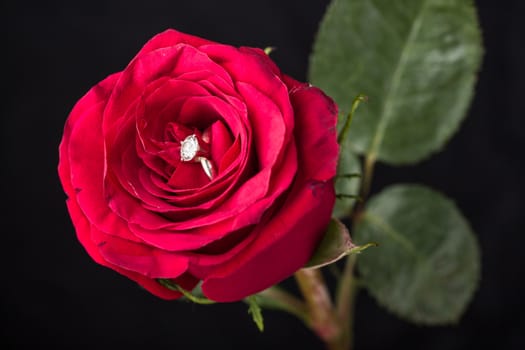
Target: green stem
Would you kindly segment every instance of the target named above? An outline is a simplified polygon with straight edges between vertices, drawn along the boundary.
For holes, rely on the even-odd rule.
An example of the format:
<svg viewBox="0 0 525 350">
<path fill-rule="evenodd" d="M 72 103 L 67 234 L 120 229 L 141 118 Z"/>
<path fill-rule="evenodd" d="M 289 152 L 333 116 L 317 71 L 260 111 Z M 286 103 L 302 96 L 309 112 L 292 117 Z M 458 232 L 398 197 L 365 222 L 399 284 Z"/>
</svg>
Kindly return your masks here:
<svg viewBox="0 0 525 350">
<path fill-rule="evenodd" d="M 361 196 L 364 202 L 367 199 L 370 192 L 372 179 L 373 176 L 375 163 L 376 159 L 376 155 L 374 154 L 368 154 L 365 159 L 364 170 L 364 177 Z"/>
<path fill-rule="evenodd" d="M 340 342 L 343 348 L 348 350 L 353 348 L 355 303 L 358 289 L 358 281 L 354 274 L 355 267 L 357 258 L 357 254 L 350 254 L 347 259 L 342 275 L 339 279 L 336 294 L 336 303 L 337 317 L 341 323 L 341 327 L 344 331 L 342 332 Z M 357 202 L 357 206 L 352 213 L 353 224 L 354 228 L 361 219 L 366 201 L 370 192 L 376 157 L 375 153 L 368 153 L 364 159 L 363 176 L 360 191 L 360 201 Z"/>
<path fill-rule="evenodd" d="M 305 299 L 308 309 L 310 322 L 308 325 L 325 343 L 328 350 L 348 350 L 342 342 L 343 337 L 342 335 L 343 331 L 328 290 L 320 270 L 318 269 L 301 269 L 294 274 L 299 287 Z"/>
<path fill-rule="evenodd" d="M 359 196 L 361 200 L 357 203 L 356 211 L 355 209 L 353 213 L 354 223 L 354 227 L 360 216 L 362 212 L 366 201 L 370 193 L 371 185 L 374 169 L 376 159 L 376 155 L 374 153 L 370 153 L 365 156 L 363 170 L 363 176 L 361 186 L 360 194 Z"/>
</svg>

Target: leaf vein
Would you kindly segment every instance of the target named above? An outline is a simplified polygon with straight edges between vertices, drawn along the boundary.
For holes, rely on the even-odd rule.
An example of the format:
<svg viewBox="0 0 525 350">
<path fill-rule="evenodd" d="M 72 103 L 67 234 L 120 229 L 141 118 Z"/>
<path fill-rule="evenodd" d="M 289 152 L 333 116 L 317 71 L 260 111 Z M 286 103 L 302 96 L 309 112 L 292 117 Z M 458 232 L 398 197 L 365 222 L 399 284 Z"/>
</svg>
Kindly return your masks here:
<svg viewBox="0 0 525 350">
<path fill-rule="evenodd" d="M 401 82 L 401 78 L 404 72 L 409 53 L 422 24 L 422 19 L 428 1 L 422 1 L 418 12 L 415 19 L 412 23 L 410 31 L 402 48 L 400 53 L 399 58 L 389 83 L 386 89 L 386 93 L 382 107 L 379 120 L 376 131 L 369 148 L 368 153 L 368 157 L 375 160 L 381 146 L 387 126 L 392 115 L 393 106 L 392 105 L 395 98 L 395 94 L 399 88 Z"/>
<path fill-rule="evenodd" d="M 412 255 L 419 260 L 424 260 L 424 258 L 418 251 L 411 241 L 407 239 L 404 235 L 399 232 L 379 217 L 367 211 L 362 218 L 367 221 L 374 226 L 391 238 L 392 240 L 396 242 L 403 247 Z"/>
</svg>

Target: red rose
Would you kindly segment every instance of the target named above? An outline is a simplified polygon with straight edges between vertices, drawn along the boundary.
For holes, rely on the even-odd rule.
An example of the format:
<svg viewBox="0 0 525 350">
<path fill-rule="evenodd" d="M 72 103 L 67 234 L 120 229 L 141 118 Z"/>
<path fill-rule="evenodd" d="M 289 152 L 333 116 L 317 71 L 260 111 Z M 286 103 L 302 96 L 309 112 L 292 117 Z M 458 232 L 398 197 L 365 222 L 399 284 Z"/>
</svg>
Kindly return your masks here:
<svg viewBox="0 0 525 350">
<path fill-rule="evenodd" d="M 333 184 L 338 154 L 336 135 L 337 109 L 333 101 L 317 88 L 298 82 L 283 74 L 262 50 L 254 48 L 237 48 L 169 30 L 152 38 L 123 71 L 110 76 L 95 86 L 77 102 L 68 118 L 60 148 L 59 176 L 68 198 L 67 206 L 79 240 L 94 260 L 128 277 L 159 297 L 173 300 L 181 295 L 158 283 L 158 278 L 169 279 L 186 289 L 191 289 L 201 280 L 204 295 L 216 301 L 235 301 L 273 285 L 290 276 L 307 262 L 323 235 L 330 219 L 335 197 Z M 202 152 L 197 155 L 193 153 L 194 139 L 198 142 Z M 188 159 L 181 159 L 181 145 L 185 150 Z M 197 162 L 200 156 L 204 156 L 204 164 Z"/>
</svg>

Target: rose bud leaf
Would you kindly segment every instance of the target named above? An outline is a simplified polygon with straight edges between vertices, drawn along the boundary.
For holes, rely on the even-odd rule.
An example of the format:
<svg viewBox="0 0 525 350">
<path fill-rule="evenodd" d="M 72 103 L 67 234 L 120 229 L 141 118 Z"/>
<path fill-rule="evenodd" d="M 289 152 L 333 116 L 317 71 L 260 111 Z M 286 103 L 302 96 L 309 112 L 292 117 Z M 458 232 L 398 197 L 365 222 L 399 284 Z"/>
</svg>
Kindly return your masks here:
<svg viewBox="0 0 525 350">
<path fill-rule="evenodd" d="M 477 240 L 468 223 L 454 203 L 442 194 L 423 186 L 407 184 L 391 186 L 371 198 L 355 229 L 354 235 L 357 242 L 377 241 L 380 247 L 360 256 L 357 262 L 358 271 L 363 284 L 382 306 L 402 318 L 420 324 L 434 325 L 449 324 L 458 321 L 475 293 L 480 277 L 480 254 Z"/>
<path fill-rule="evenodd" d="M 329 225 L 326 233 L 314 254 L 304 268 L 319 268 L 333 263 L 350 254 L 359 253 L 372 246 L 378 245 L 374 243 L 367 243 L 359 246 L 353 243 L 348 230 L 342 222 L 334 218 Z"/>
<path fill-rule="evenodd" d="M 168 279 L 158 279 L 159 283 L 168 289 L 179 292 L 184 296 L 186 300 L 190 301 L 197 304 L 207 305 L 216 303 L 214 301 L 201 296 L 200 287 L 198 293 L 193 293 L 184 289 L 175 283 L 172 282 Z"/>
</svg>

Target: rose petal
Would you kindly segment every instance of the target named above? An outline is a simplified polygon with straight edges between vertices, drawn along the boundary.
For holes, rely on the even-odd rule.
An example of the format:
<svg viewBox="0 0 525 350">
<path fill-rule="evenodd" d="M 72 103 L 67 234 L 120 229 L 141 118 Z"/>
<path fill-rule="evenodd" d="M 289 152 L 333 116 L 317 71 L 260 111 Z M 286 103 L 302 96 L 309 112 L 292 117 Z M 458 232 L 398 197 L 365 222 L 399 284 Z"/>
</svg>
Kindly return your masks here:
<svg viewBox="0 0 525 350">
<path fill-rule="evenodd" d="M 103 191 L 102 181 L 105 165 L 103 157 L 104 147 L 102 142 L 101 123 L 102 115 L 109 92 L 118 76 L 111 76 L 95 87 L 85 97 L 89 99 L 98 99 L 98 103 L 94 103 L 90 109 L 74 109 L 70 115 L 71 125 L 66 132 L 61 147 L 61 162 L 63 166 L 60 171 L 61 179 L 66 182 L 68 178 L 74 191 L 67 194 L 70 196 L 75 195 L 76 200 L 83 213 L 92 224 L 103 230 L 132 241 L 139 241 L 139 239 L 130 233 L 125 223 L 109 209 Z"/>
<path fill-rule="evenodd" d="M 261 93 L 269 98 L 278 108 L 281 112 L 287 131 L 292 132 L 294 125 L 294 114 L 289 102 L 288 91 L 281 78 L 281 74 L 271 59 L 260 50 L 256 49 L 242 48 L 238 49 L 232 46 L 216 44 L 218 45 L 206 45 L 199 48 L 210 57 L 210 58 L 221 65 L 229 74 L 237 86 L 241 83 L 249 84 Z"/>
<path fill-rule="evenodd" d="M 293 122 L 286 126 L 285 119 L 272 99 L 262 93 L 254 87 L 249 84 L 243 83 L 237 83 L 239 91 L 243 96 L 246 103 L 253 133 L 253 140 L 259 163 L 259 167 L 261 170 L 268 167 L 272 167 L 276 162 L 282 151 L 286 142 L 290 140 L 289 136 L 293 129 Z"/>
<path fill-rule="evenodd" d="M 105 260 L 114 265 L 140 274 L 149 278 L 175 278 L 183 274 L 188 269 L 188 258 L 178 253 L 168 252 L 154 247 L 125 240 L 106 234 L 92 226 L 91 236 L 93 241 L 98 248 L 100 253 Z"/>
<path fill-rule="evenodd" d="M 337 133 L 336 126 L 338 113 L 336 104 L 318 88 L 303 84 L 301 88 L 295 86 L 290 95 L 291 100 L 296 114 L 296 129 L 295 133 L 298 144 L 301 168 L 310 170 L 308 175 L 311 179 L 322 180 L 332 179 L 335 175 L 339 153 L 339 147 L 337 143 Z"/>
<path fill-rule="evenodd" d="M 115 123 L 120 123 L 122 115 L 126 113 L 130 102 L 135 100 L 142 95 L 145 86 L 161 77 L 175 77 L 189 71 L 199 70 L 207 70 L 227 81 L 231 81 L 231 79 L 225 70 L 214 62 L 206 55 L 193 47 L 183 44 L 179 44 L 172 47 L 158 49 L 138 56 L 126 67 L 116 85 L 105 112 L 103 129 L 105 133 L 113 128 Z"/>
<path fill-rule="evenodd" d="M 188 162 L 181 162 L 174 172 L 169 180 L 168 184 L 175 189 L 179 188 L 186 189 L 194 189 L 203 187 L 205 184 L 209 183 L 210 179 L 206 176 L 200 163 Z"/>
<path fill-rule="evenodd" d="M 61 142 L 59 146 L 59 156 L 58 173 L 66 194 L 70 195 L 74 193 L 74 189 L 71 183 L 71 173 L 69 163 L 69 147 L 70 137 L 72 130 L 75 126 L 77 121 L 89 114 L 88 110 L 95 108 L 94 106 L 105 104 L 111 93 L 113 87 L 120 75 L 120 72 L 109 76 L 89 90 L 75 105 L 67 119 L 64 130 Z"/>
<path fill-rule="evenodd" d="M 82 213 L 74 197 L 67 200 L 67 207 L 72 218 L 79 242 L 82 244 L 89 256 L 96 262 L 103 266 L 110 268 L 136 282 L 153 294 L 161 298 L 168 300 L 172 300 L 181 297 L 180 293 L 172 291 L 162 286 L 155 280 L 144 276 L 132 271 L 130 271 L 114 265 L 104 259 L 91 237 L 91 231 L 92 227 Z M 198 283 L 198 280 L 186 274 L 182 274 L 176 281 L 182 286 L 190 290 Z"/>
<path fill-rule="evenodd" d="M 211 157 L 214 164 L 220 164 L 224 155 L 232 146 L 234 140 L 233 139 L 231 134 L 225 126 L 223 122 L 219 120 L 212 124 L 211 128 Z M 222 168 L 218 171 L 223 170 Z"/>
<path fill-rule="evenodd" d="M 236 301 L 276 284 L 288 277 L 304 265 L 310 257 L 322 236 L 329 222 L 334 199 L 333 186 L 332 182 L 320 183 L 297 182 L 280 211 L 276 211 L 273 217 L 268 218 L 266 222 L 260 224 L 252 234 L 257 235 L 257 239 L 249 246 L 244 248 L 236 257 L 217 269 L 205 278 L 202 287 L 204 294 L 209 298 L 216 301 L 225 302 Z M 273 268 L 278 258 L 278 268 Z"/>
<path fill-rule="evenodd" d="M 153 139 L 160 142 L 165 140 L 165 131 L 168 123 L 178 121 L 180 112 L 188 98 L 210 96 L 207 90 L 198 84 L 198 83 L 174 79 L 168 79 L 165 83 L 158 87 L 153 91 L 145 91 L 141 98 L 140 112 L 136 114 L 139 119 L 144 121 L 145 124 L 141 131 L 144 139 Z"/>
<path fill-rule="evenodd" d="M 177 31 L 172 29 L 168 29 L 163 32 L 156 35 L 147 42 L 139 52 L 136 56 L 137 57 L 141 56 L 155 50 L 172 46 L 182 43 L 197 47 L 208 44 L 212 43 L 211 41 L 198 37 L 183 33 Z"/>
</svg>

